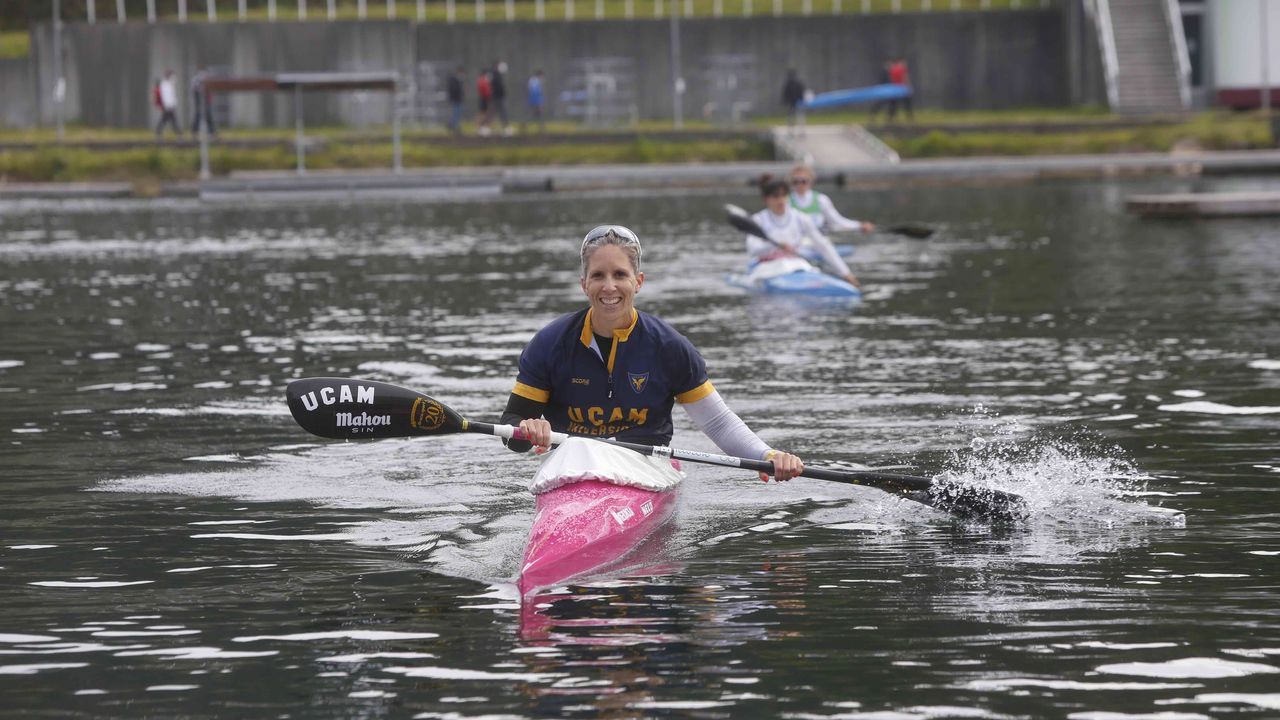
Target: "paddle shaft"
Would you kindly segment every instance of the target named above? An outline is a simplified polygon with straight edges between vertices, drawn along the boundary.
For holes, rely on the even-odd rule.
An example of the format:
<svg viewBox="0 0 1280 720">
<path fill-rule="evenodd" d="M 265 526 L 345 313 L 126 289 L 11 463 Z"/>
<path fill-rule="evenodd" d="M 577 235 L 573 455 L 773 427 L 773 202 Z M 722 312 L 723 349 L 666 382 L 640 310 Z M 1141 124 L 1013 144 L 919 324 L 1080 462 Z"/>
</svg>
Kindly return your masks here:
<svg viewBox="0 0 1280 720">
<path fill-rule="evenodd" d="M 417 391 L 378 381 L 336 377 L 300 378 L 289 383 L 286 393 L 291 415 L 306 430 L 321 437 L 355 440 L 446 435 L 461 432 L 472 432 L 513 439 L 528 440 L 517 427 L 467 421 L 459 412 Z M 1026 516 L 1025 502 L 1019 496 L 992 489 L 972 488 L 922 477 L 867 471 L 847 471 L 808 467 L 800 476 L 877 488 L 960 516 L 984 518 L 997 522 L 1013 522 Z M 584 438 L 613 444 L 646 455 L 774 473 L 773 462 L 598 438 Z M 553 431 L 552 444 L 563 443 L 570 436 Z"/>
<path fill-rule="evenodd" d="M 817 479 L 902 491 L 927 491 L 933 480 L 924 477 L 869 471 L 844 471 L 806 466 L 800 476 Z M 612 440 L 599 440 L 649 456 L 663 457 L 698 463 L 741 468 L 773 475 L 774 467 L 773 462 L 706 452 Z M 519 427 L 467 421 L 466 429 L 471 432 L 494 435 L 508 439 L 527 440 Z M 564 433 L 553 432 L 551 439 L 553 445 L 559 445 L 571 437 Z"/>
</svg>

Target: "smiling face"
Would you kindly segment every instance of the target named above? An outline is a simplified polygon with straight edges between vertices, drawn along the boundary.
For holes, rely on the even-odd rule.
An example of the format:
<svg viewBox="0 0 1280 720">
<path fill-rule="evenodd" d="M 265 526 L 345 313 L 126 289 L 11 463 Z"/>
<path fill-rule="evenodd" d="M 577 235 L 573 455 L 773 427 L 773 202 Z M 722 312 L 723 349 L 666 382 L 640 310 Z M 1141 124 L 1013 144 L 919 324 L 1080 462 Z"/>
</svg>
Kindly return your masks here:
<svg viewBox="0 0 1280 720">
<path fill-rule="evenodd" d="M 603 245 L 592 250 L 588 258 L 585 274 L 579 282 L 592 307 L 592 331 L 601 335 L 609 335 L 615 330 L 628 327 L 631 323 L 635 295 L 643 283 L 644 274 L 635 270 L 631 257 L 621 248 L 615 245 Z"/>
</svg>

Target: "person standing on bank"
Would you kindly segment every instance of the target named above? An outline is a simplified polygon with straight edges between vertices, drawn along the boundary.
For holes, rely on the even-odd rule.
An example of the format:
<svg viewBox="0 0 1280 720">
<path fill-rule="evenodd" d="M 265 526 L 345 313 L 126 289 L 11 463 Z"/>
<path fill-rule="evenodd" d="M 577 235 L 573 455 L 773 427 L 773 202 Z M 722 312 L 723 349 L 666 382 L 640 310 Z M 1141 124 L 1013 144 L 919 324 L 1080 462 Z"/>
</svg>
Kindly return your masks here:
<svg viewBox="0 0 1280 720">
<path fill-rule="evenodd" d="M 806 165 L 798 165 L 790 172 L 790 183 L 791 187 L 790 202 L 792 207 L 807 214 L 821 232 L 846 231 L 869 233 L 875 231 L 875 225 L 871 222 L 849 219 L 840 214 L 828 196 L 814 189 L 815 175 L 812 169 Z"/>
<path fill-rule="evenodd" d="M 788 126 L 794 134 L 798 126 L 800 134 L 803 134 L 804 116 L 803 103 L 805 99 L 806 89 L 805 85 L 800 81 L 794 68 L 788 68 L 782 91 L 782 101 L 788 112 Z"/>
<path fill-rule="evenodd" d="M 544 107 L 545 99 L 543 83 L 544 72 L 539 68 L 527 81 L 527 98 L 530 120 L 537 122 L 540 133 L 545 131 Z"/>
<path fill-rule="evenodd" d="M 163 137 L 163 130 L 166 125 L 171 125 L 176 136 L 181 137 L 181 127 L 177 118 L 178 94 L 174 77 L 174 73 L 171 69 L 166 71 L 157 88 L 157 93 L 160 105 L 161 115 L 156 127 L 157 140 Z"/>
<path fill-rule="evenodd" d="M 912 96 L 914 91 L 905 58 L 900 57 L 891 63 L 888 69 L 889 79 L 892 84 L 903 86 L 906 91 L 906 95 L 899 99 L 892 101 L 888 109 L 888 119 L 892 121 L 900 104 L 903 109 L 908 120 L 913 120 Z"/>
<path fill-rule="evenodd" d="M 477 122 L 477 134 L 485 136 L 490 134 L 489 122 L 492 114 L 491 105 L 492 88 L 490 71 L 486 68 L 480 68 L 477 80 L 478 111 Z"/>
<path fill-rule="evenodd" d="M 192 82 L 193 112 L 192 136 L 197 135 L 203 122 L 210 137 L 216 137 L 217 133 L 213 118 L 212 103 L 212 95 L 206 85 L 209 74 L 206 69 L 201 68 L 193 78 Z"/>
<path fill-rule="evenodd" d="M 646 278 L 641 270 L 641 244 L 633 231 L 618 225 L 601 225 L 587 233 L 580 248 L 581 273 L 580 284 L 590 306 L 558 318 L 536 333 L 520 356 L 518 373 L 501 422 L 518 425 L 529 441 L 510 440 L 507 447 L 518 452 L 549 449 L 552 431 L 654 445 L 669 445 L 673 432 L 671 409 L 678 402 L 698 426 L 724 453 L 773 461 L 777 481 L 788 480 L 803 472 L 804 464 L 797 456 L 768 447 L 726 404 L 710 382 L 702 356 L 685 337 L 661 319 L 635 309 L 634 301 Z"/>
<path fill-rule="evenodd" d="M 746 249 L 753 261 L 761 263 L 790 259 L 817 256 L 826 264 L 827 268 L 853 286 L 860 287 L 859 282 L 830 241 L 826 238 L 807 214 L 793 207 L 790 202 L 790 187 L 786 180 L 765 176 L 760 180 L 761 194 L 766 206 L 751 217 L 765 232 L 773 242 L 750 235 L 746 235 Z"/>
<path fill-rule="evenodd" d="M 491 98 L 493 110 L 497 117 L 504 135 L 511 135 L 513 130 L 509 126 L 509 121 L 505 101 L 506 96 L 505 81 L 505 75 L 507 71 L 507 64 L 501 60 L 494 64 L 490 74 Z"/>
<path fill-rule="evenodd" d="M 464 67 L 459 64 L 447 80 L 446 93 L 450 109 L 450 118 L 447 126 L 450 132 L 456 136 L 461 134 L 461 124 L 463 113 L 465 93 L 464 86 L 466 73 Z"/>
</svg>

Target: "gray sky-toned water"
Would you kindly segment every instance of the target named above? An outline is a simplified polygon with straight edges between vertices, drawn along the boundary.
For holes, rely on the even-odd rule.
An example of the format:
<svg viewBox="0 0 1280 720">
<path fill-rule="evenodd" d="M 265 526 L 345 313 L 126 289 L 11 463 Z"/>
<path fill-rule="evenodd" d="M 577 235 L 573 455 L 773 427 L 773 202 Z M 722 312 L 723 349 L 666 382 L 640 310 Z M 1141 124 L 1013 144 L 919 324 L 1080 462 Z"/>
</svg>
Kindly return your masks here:
<svg viewBox="0 0 1280 720">
<path fill-rule="evenodd" d="M 849 718 L 1037 717 L 1106 718 L 1270 717 L 1279 708 L 1280 626 L 1275 617 L 1280 541 L 1273 519 L 1280 476 L 1280 270 L 1274 221 L 1147 222 L 1123 214 L 1123 196 L 1146 191 L 1267 187 L 1271 179 L 1164 179 L 830 191 L 844 213 L 881 222 L 924 221 L 939 226 L 935 238 L 859 237 L 851 261 L 868 294 L 860 308 L 822 308 L 748 295 L 724 280 L 742 264 L 742 240 L 719 217 L 724 201 L 755 208 L 751 194 L 588 195 L 473 202 L 208 206 L 188 202 L 8 204 L 0 207 L 0 426 L 4 482 L 0 494 L 0 700 L 21 716 L 469 717 L 630 716 Z M 420 388 L 477 419 L 493 419 L 504 404 L 521 347 L 549 319 L 580 306 L 575 251 L 584 231 L 601 222 L 626 223 L 643 238 L 648 278 L 638 304 L 675 324 L 702 350 L 717 388 L 764 439 L 817 463 L 843 461 L 955 474 L 1025 494 L 1034 513 L 1026 525 L 1006 532 L 968 525 L 873 490 L 803 479 L 779 486 L 727 468 L 690 467 L 676 519 L 619 573 L 564 586 L 521 609 L 512 586 L 533 510 L 525 485 L 536 463 L 477 435 L 345 445 L 308 437 L 288 417 L 282 386 L 295 376 L 354 375 Z M 677 410 L 676 446 L 714 450 Z"/>
</svg>

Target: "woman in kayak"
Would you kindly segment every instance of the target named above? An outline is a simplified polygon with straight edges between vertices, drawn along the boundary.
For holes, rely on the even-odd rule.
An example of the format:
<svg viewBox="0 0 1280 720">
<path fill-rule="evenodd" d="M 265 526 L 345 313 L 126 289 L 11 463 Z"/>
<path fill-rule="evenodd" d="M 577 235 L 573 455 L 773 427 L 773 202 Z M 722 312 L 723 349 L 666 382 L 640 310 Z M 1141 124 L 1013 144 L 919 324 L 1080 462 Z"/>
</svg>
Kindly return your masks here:
<svg viewBox="0 0 1280 720">
<path fill-rule="evenodd" d="M 534 446 L 543 451 L 551 445 L 551 431 L 654 445 L 669 445 L 673 432 L 671 409 L 677 402 L 724 453 L 773 462 L 776 480 L 788 480 L 804 471 L 801 459 L 769 447 L 728 407 L 710 382 L 702 356 L 686 338 L 661 319 L 634 309 L 634 299 L 646 279 L 641 268 L 641 245 L 635 234 L 623 226 L 603 225 L 588 233 L 581 244 L 581 287 L 589 302 L 588 308 L 561 316 L 536 333 L 520 356 L 518 377 L 501 422 L 517 425 L 531 442 L 509 440 L 509 448 L 522 452 Z"/>
<path fill-rule="evenodd" d="M 817 257 L 830 271 L 855 287 L 860 286 L 857 279 L 831 243 L 822 233 L 809 215 L 793 207 L 789 201 L 791 190 L 786 180 L 766 176 L 761 179 L 761 194 L 766 206 L 751 217 L 765 232 L 772 242 L 750 235 L 746 237 L 747 253 L 756 261 L 761 263 L 797 257 Z"/>
<path fill-rule="evenodd" d="M 849 231 L 869 233 L 876 229 L 873 223 L 846 218 L 838 212 L 828 196 L 814 189 L 815 175 L 812 169 L 805 165 L 798 165 L 790 172 L 790 183 L 791 187 L 790 202 L 791 206 L 803 212 L 811 218 L 819 230 L 824 232 L 841 231 Z"/>
</svg>

